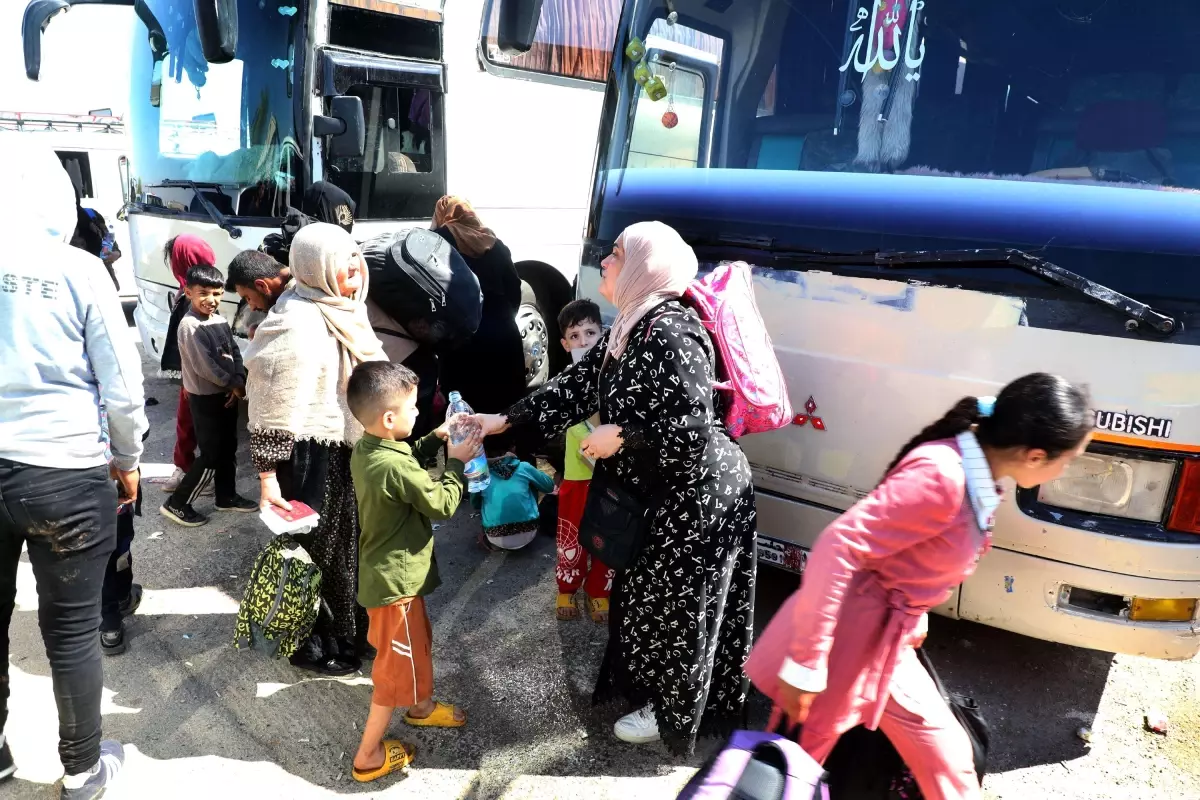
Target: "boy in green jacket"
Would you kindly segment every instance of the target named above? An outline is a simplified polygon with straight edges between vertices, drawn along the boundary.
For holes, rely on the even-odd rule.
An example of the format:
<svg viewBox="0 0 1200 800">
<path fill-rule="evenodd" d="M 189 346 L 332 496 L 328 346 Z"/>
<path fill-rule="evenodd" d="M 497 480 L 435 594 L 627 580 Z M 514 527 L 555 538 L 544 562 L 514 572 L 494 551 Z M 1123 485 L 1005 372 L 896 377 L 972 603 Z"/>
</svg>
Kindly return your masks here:
<svg viewBox="0 0 1200 800">
<path fill-rule="evenodd" d="M 414 726 L 461 727 L 466 717 L 452 705 L 434 701 L 430 626 L 424 598 L 440 585 L 431 521 L 452 518 L 465 492 L 464 463 L 478 451 L 482 437 L 479 431 L 458 445 L 450 444 L 445 472 L 440 480 L 433 480 L 419 462 L 436 455 L 449 431 L 445 424 L 411 447 L 402 440 L 410 436 L 417 418 L 417 376 L 399 363 L 375 361 L 359 364 L 348 381 L 347 404 L 366 432 L 353 449 L 351 468 L 358 504 L 360 525 L 358 602 L 368 610 L 369 624 L 368 641 L 379 651 L 372 670 L 374 693 L 362 740 L 354 760 L 353 777 L 361 783 L 374 780 L 410 765 L 416 750 L 409 744 L 383 738 L 395 708 L 406 708 L 405 722 Z"/>
</svg>

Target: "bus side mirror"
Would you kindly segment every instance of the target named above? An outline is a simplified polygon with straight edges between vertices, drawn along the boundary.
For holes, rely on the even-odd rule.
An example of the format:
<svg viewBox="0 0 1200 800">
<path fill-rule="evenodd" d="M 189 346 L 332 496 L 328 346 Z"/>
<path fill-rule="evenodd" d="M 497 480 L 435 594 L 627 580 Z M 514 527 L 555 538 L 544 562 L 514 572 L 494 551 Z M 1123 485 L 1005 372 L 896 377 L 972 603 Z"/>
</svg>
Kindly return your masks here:
<svg viewBox="0 0 1200 800">
<path fill-rule="evenodd" d="M 39 80 L 41 55 L 41 36 L 53 17 L 68 10 L 70 6 L 69 0 L 32 0 L 25 9 L 22 24 L 22 32 L 25 67 L 28 79 L 35 81 Z"/>
<path fill-rule="evenodd" d="M 543 0 L 500 0 L 497 41 L 498 48 L 505 54 L 512 55 L 528 53 L 532 49 L 541 15 Z"/>
<path fill-rule="evenodd" d="M 237 0 L 194 0 L 194 9 L 197 25 L 197 32 L 205 59 L 212 64 L 222 64 L 231 62 L 235 57 L 238 41 L 238 23 Z"/>
<path fill-rule="evenodd" d="M 313 136 L 330 137 L 326 154 L 331 158 L 362 158 L 365 153 L 365 117 L 361 98 L 353 95 L 331 97 L 331 116 L 314 116 L 313 121 Z"/>
</svg>

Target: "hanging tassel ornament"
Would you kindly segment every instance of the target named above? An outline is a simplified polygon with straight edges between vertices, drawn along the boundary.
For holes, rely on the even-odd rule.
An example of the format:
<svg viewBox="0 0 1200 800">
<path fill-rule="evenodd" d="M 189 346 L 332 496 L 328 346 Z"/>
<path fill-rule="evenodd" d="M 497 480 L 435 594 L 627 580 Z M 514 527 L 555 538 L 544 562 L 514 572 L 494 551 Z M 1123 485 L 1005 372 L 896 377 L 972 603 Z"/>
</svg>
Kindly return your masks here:
<svg viewBox="0 0 1200 800">
<path fill-rule="evenodd" d="M 665 129 L 674 129 L 679 124 L 679 117 L 675 110 L 675 97 L 674 90 L 676 65 L 673 61 L 669 66 L 668 83 L 668 104 L 667 109 L 663 115 L 661 121 Z"/>
</svg>

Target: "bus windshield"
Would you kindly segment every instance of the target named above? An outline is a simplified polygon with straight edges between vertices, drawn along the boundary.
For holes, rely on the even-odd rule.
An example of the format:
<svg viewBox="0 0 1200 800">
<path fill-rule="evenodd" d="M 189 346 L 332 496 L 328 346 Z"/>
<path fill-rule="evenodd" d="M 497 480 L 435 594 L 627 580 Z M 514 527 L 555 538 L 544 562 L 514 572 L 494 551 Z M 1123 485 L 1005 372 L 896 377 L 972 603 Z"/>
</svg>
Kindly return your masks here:
<svg viewBox="0 0 1200 800">
<path fill-rule="evenodd" d="M 131 73 L 130 123 L 132 130 L 131 176 L 146 192 L 169 181 L 188 181 L 245 190 L 236 209 L 231 205 L 220 210 L 245 216 L 277 216 L 281 210 L 281 193 L 291 189 L 300 152 L 295 138 L 294 71 L 295 40 L 301 4 L 294 0 L 238 0 L 239 34 L 235 59 L 222 65 L 206 62 L 198 39 L 193 0 L 148 0 L 147 4 L 166 38 L 166 56 L 157 60 L 148 43 L 146 24 L 138 19 Z"/>
<path fill-rule="evenodd" d="M 1185 57 L 1200 46 L 1200 5 L 1184 0 L 1010 0 L 998 4 L 971 0 L 627 0 L 621 22 L 623 61 L 613 69 L 602 127 L 585 267 L 592 267 L 624 227 L 643 219 L 661 219 L 713 254 L 771 251 L 776 265 L 799 263 L 797 252 L 855 259 L 859 254 L 1017 248 L 1147 303 L 1169 307 L 1180 320 L 1200 312 L 1200 229 L 1193 223 L 1200 211 L 1200 63 Z M 1014 269 L 983 267 L 945 258 L 895 267 L 855 261 L 855 274 L 1062 298 L 1064 291 Z M 1092 331 L 1091 317 L 1075 327 Z"/>
<path fill-rule="evenodd" d="M 631 1 L 626 13 L 651 52 L 647 65 L 668 92 L 657 102 L 643 91 L 624 150 L 608 154 L 627 167 L 694 167 L 957 176 L 1013 181 L 1064 181 L 1100 187 L 1134 187 L 1153 190 L 1200 189 L 1200 67 L 1186 56 L 1200 46 L 1200 5 L 1184 0 L 1138 3 L 1128 0 L 1010 0 L 1000 3 L 954 0 L 837 0 L 819 3 L 767 0 L 714 3 L 707 0 L 675 0 L 678 22 L 672 25 L 645 0 Z M 681 43 L 684 57 L 656 59 L 654 39 Z M 707 90 L 716 118 L 699 113 Z M 635 18 L 656 13 L 649 25 Z"/>
</svg>

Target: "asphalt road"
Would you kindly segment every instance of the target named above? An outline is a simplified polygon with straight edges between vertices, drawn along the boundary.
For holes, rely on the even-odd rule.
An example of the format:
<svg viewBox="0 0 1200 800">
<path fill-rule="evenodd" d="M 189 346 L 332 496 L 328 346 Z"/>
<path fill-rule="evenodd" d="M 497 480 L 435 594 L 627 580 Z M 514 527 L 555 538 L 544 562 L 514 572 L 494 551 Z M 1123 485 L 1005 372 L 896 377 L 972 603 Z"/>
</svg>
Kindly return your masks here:
<svg viewBox="0 0 1200 800">
<path fill-rule="evenodd" d="M 368 676 L 326 681 L 231 646 L 235 615 L 251 562 L 270 535 L 254 515 L 222 514 L 202 529 L 177 529 L 156 513 L 163 492 L 147 483 L 145 515 L 136 522 L 135 575 L 147 590 L 141 611 L 128 622 L 129 652 L 105 660 L 105 734 L 127 744 L 127 766 L 107 798 L 320 798 L 338 796 L 403 798 L 671 798 L 716 743 L 705 743 L 695 758 L 682 764 L 660 746 L 633 747 L 613 740 L 610 727 L 622 709 L 592 709 L 590 691 L 607 633 L 585 618 L 565 624 L 554 620 L 553 542 L 545 537 L 517 553 L 487 555 L 474 545 L 478 522 L 467 508 L 438 531 L 443 585 L 429 600 L 434 629 L 437 696 L 463 705 L 470 723 L 458 732 L 410 730 L 397 718 L 391 732 L 418 745 L 417 765 L 407 775 L 360 787 L 348 774 L 371 694 Z M 1200 664 L 1117 657 L 1040 642 L 973 624 L 935 619 L 928 646 L 948 686 L 977 698 L 993 727 L 992 760 L 985 793 L 996 800 L 1200 798 Z M 48 800 L 57 796 L 56 714 L 36 618 L 36 595 L 27 563 L 23 565 L 11 637 L 12 708 L 7 733 L 20 769 L 15 780 L 0 787 L 0 798 Z M 146 461 L 164 466 L 171 458 L 176 390 L 147 364 L 147 394 L 160 402 L 148 409 L 152 425 Z M 758 612 L 764 622 L 794 587 L 791 577 L 768 569 L 761 573 Z M 1141 715 L 1152 704 L 1172 718 L 1167 737 L 1142 731 Z M 243 453 L 239 484 L 244 494 L 256 497 L 256 483 Z M 763 725 L 768 710 L 758 697 L 751 707 L 751 724 Z M 1094 729 L 1091 746 L 1075 736 L 1081 725 Z"/>
</svg>

